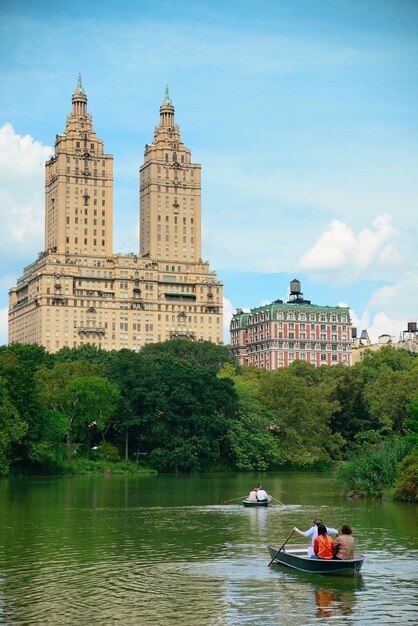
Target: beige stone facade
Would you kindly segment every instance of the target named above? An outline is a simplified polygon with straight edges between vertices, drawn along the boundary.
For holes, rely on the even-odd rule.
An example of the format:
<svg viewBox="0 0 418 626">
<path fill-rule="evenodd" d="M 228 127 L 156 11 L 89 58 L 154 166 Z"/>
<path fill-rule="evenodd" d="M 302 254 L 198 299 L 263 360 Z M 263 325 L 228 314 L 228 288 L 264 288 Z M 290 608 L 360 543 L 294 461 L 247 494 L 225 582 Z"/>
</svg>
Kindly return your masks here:
<svg viewBox="0 0 418 626">
<path fill-rule="evenodd" d="M 290 297 L 287 303 L 280 300 L 253 309 L 249 312 L 244 312 L 240 309 L 233 315 L 230 325 L 231 341 L 230 350 L 236 357 L 239 363 L 244 366 L 249 365 L 270 370 L 288 366 L 295 361 L 302 360 L 310 363 L 315 366 L 343 364 L 347 366 L 351 365 L 351 324 L 349 307 L 315 305 L 304 299 L 300 289 L 300 282 L 295 279 L 290 283 Z"/>
<path fill-rule="evenodd" d="M 394 348 L 408 351 L 414 353 L 418 353 L 418 329 L 416 321 L 410 321 L 406 330 L 404 330 L 401 334 L 398 342 L 394 336 L 383 334 L 378 337 L 377 343 L 372 343 L 366 330 L 361 331 L 361 336 L 357 337 L 357 329 L 353 329 L 355 336 L 353 340 L 352 357 L 352 365 L 362 362 L 367 352 L 378 352 L 384 347 L 389 346 Z"/>
<path fill-rule="evenodd" d="M 92 118 L 87 111 L 87 100 L 80 78 L 72 100 L 72 109 L 64 133 L 57 136 L 54 155 L 46 165 L 45 222 L 45 249 L 35 262 L 25 268 L 23 275 L 9 293 L 9 342 L 39 343 L 53 353 L 65 346 L 74 347 L 89 343 L 107 350 L 126 348 L 138 350 L 145 344 L 181 337 L 193 340 L 208 340 L 219 344 L 223 343 L 223 286 L 201 257 L 201 208 L 200 165 L 191 163 L 191 154 L 181 141 L 179 127 L 174 124 L 174 109 L 167 91 L 160 112 L 160 124 L 156 128 L 153 143 L 145 147 L 145 161 L 140 170 L 140 254 L 116 255 L 112 253 L 113 157 L 104 152 L 103 141 L 97 138 L 93 129 Z"/>
</svg>

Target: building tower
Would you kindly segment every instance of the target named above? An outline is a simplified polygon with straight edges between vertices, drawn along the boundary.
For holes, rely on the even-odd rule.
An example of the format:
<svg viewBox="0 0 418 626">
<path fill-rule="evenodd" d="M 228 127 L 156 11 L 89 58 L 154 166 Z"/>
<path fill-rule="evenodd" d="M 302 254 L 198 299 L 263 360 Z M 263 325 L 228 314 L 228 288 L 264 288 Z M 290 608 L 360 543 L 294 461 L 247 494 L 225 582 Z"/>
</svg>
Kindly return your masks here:
<svg viewBox="0 0 418 626">
<path fill-rule="evenodd" d="M 104 154 L 104 142 L 96 136 L 93 128 L 92 117 L 87 111 L 87 100 L 79 74 L 78 83 L 72 98 L 72 111 L 68 117 L 64 133 L 56 136 L 54 156 L 46 163 L 45 194 L 45 249 L 64 254 L 80 254 L 105 257 L 112 255 L 113 160 L 112 155 Z"/>
<path fill-rule="evenodd" d="M 174 123 L 174 108 L 166 86 L 165 96 L 160 109 L 160 123 L 155 129 L 153 143 L 145 146 L 144 163 L 140 169 L 140 254 L 154 259 L 196 263 L 201 259 L 201 166 L 191 162 L 191 150 L 185 147 L 181 139 L 179 126 Z"/>
<path fill-rule="evenodd" d="M 190 162 L 190 151 L 182 144 L 178 127 L 174 125 L 174 110 L 167 90 L 160 112 L 160 124 L 156 129 L 153 144 L 145 148 L 145 162 L 141 170 L 141 253 L 116 254 L 112 253 L 112 156 L 103 153 L 103 141 L 96 137 L 87 107 L 87 100 L 80 78 L 72 98 L 72 111 L 63 134 L 57 135 L 54 156 L 46 163 L 45 248 L 34 262 L 24 268 L 23 274 L 9 293 L 9 342 L 38 343 L 53 353 L 65 347 L 74 348 L 88 343 L 106 350 L 130 349 L 138 351 L 146 344 L 176 338 L 223 343 L 223 286 L 207 263 L 201 260 L 200 221 L 200 166 Z"/>
</svg>

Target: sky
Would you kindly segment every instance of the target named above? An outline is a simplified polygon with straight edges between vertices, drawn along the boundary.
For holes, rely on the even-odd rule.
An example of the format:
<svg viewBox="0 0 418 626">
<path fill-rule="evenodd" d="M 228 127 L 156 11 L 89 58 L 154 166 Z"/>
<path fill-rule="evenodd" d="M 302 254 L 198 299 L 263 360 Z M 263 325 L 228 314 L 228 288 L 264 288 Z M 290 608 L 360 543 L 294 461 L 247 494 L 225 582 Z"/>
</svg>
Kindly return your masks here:
<svg viewBox="0 0 418 626">
<path fill-rule="evenodd" d="M 139 171 L 146 143 L 151 143 L 167 82 L 184 143 L 192 152 L 192 160 L 202 164 L 202 255 L 224 283 L 225 343 L 229 341 L 228 325 L 235 308 L 249 309 L 280 298 L 287 300 L 290 280 L 299 278 L 305 298 L 318 305 L 350 305 L 354 326 L 368 331 L 372 340 L 385 333 L 398 337 L 409 321 L 418 320 L 418 1 L 410 0 L 207 0 L 78 1 L 0 0 L 0 344 L 7 342 L 8 291 L 44 247 L 44 163 L 52 154 L 56 134 L 63 132 L 80 71 L 96 133 L 114 157 L 114 252 L 126 253 L 139 251 Z"/>
</svg>

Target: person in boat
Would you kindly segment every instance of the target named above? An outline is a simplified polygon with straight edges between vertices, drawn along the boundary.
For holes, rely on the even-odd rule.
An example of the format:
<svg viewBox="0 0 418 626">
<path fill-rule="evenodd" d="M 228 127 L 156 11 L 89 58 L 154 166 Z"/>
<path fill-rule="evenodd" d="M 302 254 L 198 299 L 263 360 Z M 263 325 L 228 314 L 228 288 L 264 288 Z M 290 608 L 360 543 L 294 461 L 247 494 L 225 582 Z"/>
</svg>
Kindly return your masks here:
<svg viewBox="0 0 418 626">
<path fill-rule="evenodd" d="M 352 534 L 352 530 L 350 526 L 343 524 L 340 533 L 335 541 L 335 545 L 334 554 L 338 560 L 349 560 L 354 559 L 354 550 L 355 540 Z"/>
<path fill-rule="evenodd" d="M 298 533 L 300 535 L 311 539 L 311 545 L 308 549 L 308 555 L 312 558 L 314 554 L 314 541 L 318 535 L 318 525 L 323 523 L 320 518 L 315 518 L 313 521 L 313 526 L 306 531 L 302 531 L 295 527 L 293 528 L 294 532 Z M 327 535 L 338 535 L 338 530 L 330 527 L 326 527 Z"/>
<path fill-rule="evenodd" d="M 333 539 L 329 536 L 327 532 L 327 528 L 322 524 L 318 524 L 318 534 L 314 541 L 314 547 L 313 545 L 314 555 L 310 557 L 313 559 L 319 559 L 328 560 L 335 559 L 338 558 L 334 556 L 334 551 L 335 547 Z"/>
<path fill-rule="evenodd" d="M 256 498 L 258 502 L 264 502 L 268 501 L 268 495 L 263 486 L 262 485 L 258 485 L 257 490 L 257 496 Z"/>
<path fill-rule="evenodd" d="M 248 501 L 252 502 L 256 502 L 257 500 L 257 489 L 255 488 L 253 489 L 252 489 L 246 499 Z"/>
</svg>

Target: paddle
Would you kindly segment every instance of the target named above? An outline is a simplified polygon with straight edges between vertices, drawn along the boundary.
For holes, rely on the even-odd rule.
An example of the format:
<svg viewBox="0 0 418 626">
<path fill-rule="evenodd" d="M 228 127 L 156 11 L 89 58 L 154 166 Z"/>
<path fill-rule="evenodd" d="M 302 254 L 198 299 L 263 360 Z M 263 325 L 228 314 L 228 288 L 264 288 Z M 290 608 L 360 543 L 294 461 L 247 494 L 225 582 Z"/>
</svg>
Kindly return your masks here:
<svg viewBox="0 0 418 626">
<path fill-rule="evenodd" d="M 219 504 L 225 504 L 233 501 L 245 499 L 248 496 L 243 496 L 236 498 L 219 502 Z"/>
<path fill-rule="evenodd" d="M 294 530 L 292 530 L 285 541 L 276 553 L 271 560 L 268 565 L 270 567 L 273 562 L 277 557 L 281 551 L 287 543 L 293 534 L 294 532 Z"/>
<path fill-rule="evenodd" d="M 269 496 L 279 504 L 283 506 L 285 506 L 284 503 L 277 499 L 272 496 Z"/>
</svg>

